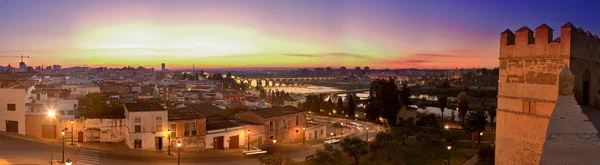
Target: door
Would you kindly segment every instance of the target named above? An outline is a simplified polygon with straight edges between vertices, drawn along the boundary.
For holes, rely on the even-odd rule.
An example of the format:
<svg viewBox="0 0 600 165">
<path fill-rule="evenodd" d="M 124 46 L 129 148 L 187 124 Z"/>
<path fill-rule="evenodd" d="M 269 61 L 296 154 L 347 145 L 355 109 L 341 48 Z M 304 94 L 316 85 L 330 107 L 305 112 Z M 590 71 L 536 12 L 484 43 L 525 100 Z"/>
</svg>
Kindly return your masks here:
<svg viewBox="0 0 600 165">
<path fill-rule="evenodd" d="M 13 121 L 7 120 L 6 123 L 6 132 L 9 132 L 18 133 L 18 121 Z"/>
<path fill-rule="evenodd" d="M 142 148 L 142 140 L 134 140 L 134 148 Z"/>
<path fill-rule="evenodd" d="M 262 136 L 259 136 L 258 139 L 258 148 L 262 148 Z"/>
<path fill-rule="evenodd" d="M 224 149 L 224 137 L 222 136 L 218 136 L 220 137 L 214 137 L 213 140 L 214 149 Z"/>
<path fill-rule="evenodd" d="M 155 137 L 155 148 L 158 150 L 162 150 L 162 145 L 163 147 L 162 142 L 163 144 L 162 138 L 164 137 Z"/>
<path fill-rule="evenodd" d="M 55 139 L 56 137 L 56 126 L 54 125 L 42 125 L 42 138 L 46 138 Z"/>
<path fill-rule="evenodd" d="M 315 129 L 314 134 L 314 139 L 317 139 L 317 131 Z"/>
<path fill-rule="evenodd" d="M 582 104 L 584 105 L 588 105 L 589 103 L 589 81 L 584 81 L 583 86 L 583 97 Z"/>
<path fill-rule="evenodd" d="M 239 148 L 239 135 L 235 135 L 237 136 L 230 136 L 229 139 L 229 149 L 235 149 Z"/>
<path fill-rule="evenodd" d="M 78 141 L 79 143 L 83 143 L 83 141 L 84 135 L 83 137 L 83 132 L 78 132 Z"/>
</svg>

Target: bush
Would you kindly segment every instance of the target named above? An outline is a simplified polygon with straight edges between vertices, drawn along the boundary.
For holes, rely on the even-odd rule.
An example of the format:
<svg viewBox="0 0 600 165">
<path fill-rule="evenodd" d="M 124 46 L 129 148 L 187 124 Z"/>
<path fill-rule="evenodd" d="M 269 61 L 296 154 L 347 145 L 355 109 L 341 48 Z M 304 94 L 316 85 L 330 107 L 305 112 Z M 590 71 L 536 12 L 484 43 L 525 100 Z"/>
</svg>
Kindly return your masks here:
<svg viewBox="0 0 600 165">
<path fill-rule="evenodd" d="M 495 149 L 494 145 L 485 145 L 480 148 L 478 152 L 479 162 L 481 163 L 493 165 L 494 164 L 495 156 Z"/>
</svg>

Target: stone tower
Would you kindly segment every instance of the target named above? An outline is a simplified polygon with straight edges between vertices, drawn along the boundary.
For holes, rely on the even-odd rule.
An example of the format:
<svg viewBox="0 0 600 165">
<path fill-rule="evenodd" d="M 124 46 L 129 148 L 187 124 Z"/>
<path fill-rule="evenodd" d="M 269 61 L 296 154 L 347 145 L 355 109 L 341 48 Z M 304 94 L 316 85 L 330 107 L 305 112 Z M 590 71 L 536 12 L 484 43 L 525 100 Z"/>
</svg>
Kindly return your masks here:
<svg viewBox="0 0 600 165">
<path fill-rule="evenodd" d="M 496 163 L 500 165 L 525 164 L 539 164 L 547 137 L 549 122 L 558 103 L 560 92 L 565 93 L 559 82 L 559 74 L 563 68 L 569 69 L 574 77 L 573 85 L 574 95 L 568 96 L 581 105 L 593 105 L 600 106 L 600 98 L 598 94 L 600 61 L 600 39 L 589 32 L 585 32 L 580 28 L 575 28 L 570 22 L 560 27 L 560 34 L 559 38 L 553 38 L 553 29 L 544 23 L 535 29 L 535 33 L 527 27 L 522 27 L 514 33 L 508 29 L 501 33 L 500 42 L 500 70 L 498 95 L 496 150 Z"/>
</svg>

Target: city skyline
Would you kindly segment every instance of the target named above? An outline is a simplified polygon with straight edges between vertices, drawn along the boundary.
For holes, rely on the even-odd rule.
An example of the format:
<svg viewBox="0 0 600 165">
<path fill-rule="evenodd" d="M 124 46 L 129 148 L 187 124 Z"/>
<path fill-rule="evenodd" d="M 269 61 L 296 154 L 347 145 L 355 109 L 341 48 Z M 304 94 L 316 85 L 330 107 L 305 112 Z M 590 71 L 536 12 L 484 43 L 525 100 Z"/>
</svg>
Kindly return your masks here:
<svg viewBox="0 0 600 165">
<path fill-rule="evenodd" d="M 6 1 L 0 3 L 0 10 L 4 11 L 0 19 L 0 40 L 0 56 L 17 56 L 21 54 L 33 57 L 24 61 L 31 66 L 59 64 L 65 67 L 87 65 L 93 67 L 102 66 L 115 67 L 130 66 L 134 67 L 141 66 L 158 69 L 162 63 L 166 63 L 168 69 L 185 69 L 195 65 L 202 68 L 265 68 L 340 67 L 369 66 L 374 69 L 419 68 L 423 69 L 448 68 L 498 67 L 498 32 L 508 28 L 514 31 L 524 24 L 532 29 L 543 23 L 557 28 L 568 21 L 594 32 L 600 31 L 600 22 L 579 16 L 598 14 L 591 10 L 561 9 L 577 3 L 561 2 L 543 4 L 535 10 L 540 12 L 521 11 L 526 5 L 514 2 L 480 2 L 472 1 L 450 2 L 443 1 L 431 2 L 408 2 L 386 1 L 363 2 L 357 1 L 288 1 L 284 2 L 264 1 L 244 1 L 210 2 L 181 1 L 174 3 L 155 1 L 133 1 L 106 3 L 95 1 L 80 2 Z M 20 59 L 3 58 L 1 65 L 17 66 Z"/>
</svg>

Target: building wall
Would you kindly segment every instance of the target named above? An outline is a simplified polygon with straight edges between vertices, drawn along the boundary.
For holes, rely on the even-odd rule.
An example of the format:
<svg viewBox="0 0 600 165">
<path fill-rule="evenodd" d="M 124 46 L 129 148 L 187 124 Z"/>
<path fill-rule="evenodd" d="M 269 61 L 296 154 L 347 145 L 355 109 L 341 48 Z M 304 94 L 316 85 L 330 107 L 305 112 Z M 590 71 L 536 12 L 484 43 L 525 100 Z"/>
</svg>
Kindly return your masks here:
<svg viewBox="0 0 600 165">
<path fill-rule="evenodd" d="M 187 150 L 201 150 L 205 148 L 206 144 L 205 138 L 206 134 L 206 118 L 198 118 L 200 119 L 181 120 L 169 121 L 169 130 L 172 124 L 176 125 L 175 133 L 175 137 L 171 136 L 171 146 L 175 146 L 178 141 L 182 141 L 183 147 Z M 189 130 L 190 132 L 188 136 L 185 136 L 184 129 L 184 123 L 190 123 L 190 127 Z M 195 122 L 196 124 L 197 133 L 196 136 L 192 136 L 192 128 L 191 124 Z"/>
<path fill-rule="evenodd" d="M 500 71 L 498 89 L 497 129 L 496 138 L 496 164 L 502 165 L 509 164 L 539 164 L 543 145 L 546 139 L 548 124 L 559 94 L 559 87 L 558 75 L 563 67 L 569 67 L 575 76 L 575 95 L 578 102 L 582 103 L 583 97 L 583 82 L 585 78 L 585 70 L 589 70 L 589 104 L 593 105 L 598 89 L 598 73 L 597 69 L 599 39 L 576 29 L 570 23 L 561 27 L 559 41 L 553 38 L 553 30 L 545 25 L 536 28 L 535 33 L 528 28 L 524 27 L 516 31 L 516 35 L 508 30 L 501 34 L 500 45 Z"/>
<path fill-rule="evenodd" d="M 327 137 L 327 134 L 326 125 L 313 125 L 315 126 L 310 126 L 306 129 L 306 133 L 304 134 L 305 138 L 306 141 L 311 140 L 315 140 L 315 131 L 317 132 L 316 135 L 316 139 L 322 139 Z"/>
<path fill-rule="evenodd" d="M 246 131 L 243 126 L 239 126 L 237 127 L 233 127 L 224 129 L 210 130 L 207 131 L 206 139 L 206 149 L 210 149 L 214 148 L 214 138 L 216 137 L 223 136 L 224 138 L 224 147 L 225 149 L 229 149 L 229 139 L 230 137 L 238 135 L 239 137 L 239 143 L 238 143 L 240 148 L 244 148 L 244 146 L 246 143 L 247 135 Z"/>
<path fill-rule="evenodd" d="M 129 148 L 134 148 L 134 144 L 135 140 L 142 140 L 142 149 L 155 149 L 155 137 L 162 137 L 163 150 L 165 150 L 168 145 L 168 131 L 168 114 L 166 110 L 162 111 L 154 111 L 134 112 L 130 112 L 126 110 L 125 114 L 126 118 L 127 131 L 129 135 L 126 141 Z M 141 118 L 141 132 L 135 132 L 135 120 L 136 116 Z M 161 117 L 162 125 L 160 130 L 156 130 L 156 117 Z"/>
<path fill-rule="evenodd" d="M 0 131 L 6 131 L 7 121 L 18 121 L 18 134 L 26 134 L 25 125 L 25 121 L 26 123 L 25 117 L 26 107 L 25 105 L 29 97 L 31 92 L 35 88 L 23 89 L 18 89 L 0 88 Z M 15 111 L 8 111 L 8 104 L 15 104 Z"/>
<path fill-rule="evenodd" d="M 127 134 L 127 130 L 126 122 L 125 118 L 117 118 L 115 119 L 76 119 L 74 123 L 75 132 L 83 132 L 84 138 L 84 142 L 88 142 L 86 137 L 88 137 L 86 130 L 93 129 L 100 129 L 100 142 L 125 142 Z M 77 137 L 77 134 L 74 135 Z"/>
</svg>

